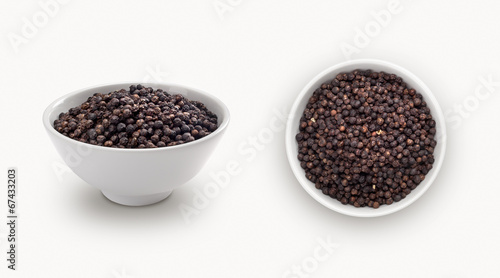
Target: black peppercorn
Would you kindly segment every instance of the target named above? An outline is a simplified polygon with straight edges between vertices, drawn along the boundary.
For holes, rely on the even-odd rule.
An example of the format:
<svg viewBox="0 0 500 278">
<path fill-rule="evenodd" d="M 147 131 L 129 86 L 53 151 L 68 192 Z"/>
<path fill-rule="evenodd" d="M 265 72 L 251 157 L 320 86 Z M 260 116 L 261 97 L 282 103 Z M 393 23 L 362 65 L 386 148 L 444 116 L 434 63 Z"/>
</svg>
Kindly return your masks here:
<svg viewBox="0 0 500 278">
<path fill-rule="evenodd" d="M 298 144 L 298 158 L 307 178 L 326 195 L 338 200 L 343 204 L 348 204 L 358 207 L 368 206 L 375 208 L 401 201 L 424 180 L 434 161 L 433 152 L 436 145 L 435 135 L 436 133 L 435 122 L 421 94 L 410 88 L 397 75 L 378 72 L 356 70 L 352 72 L 339 74 L 332 81 L 322 84 L 310 97 L 299 123 L 299 132 L 295 137 Z"/>
<path fill-rule="evenodd" d="M 207 109 L 203 103 L 196 101 L 191 101 L 181 95 L 171 95 L 160 89 L 146 88 L 140 84 L 130 86 L 129 92 L 124 89 L 104 94 L 96 93 L 79 106 L 72 108 L 66 113 L 61 113 L 54 123 L 54 129 L 66 136 L 82 142 L 108 147 L 127 148 L 151 148 L 172 146 L 196 140 L 207 136 L 218 128 L 216 115 Z"/>
</svg>

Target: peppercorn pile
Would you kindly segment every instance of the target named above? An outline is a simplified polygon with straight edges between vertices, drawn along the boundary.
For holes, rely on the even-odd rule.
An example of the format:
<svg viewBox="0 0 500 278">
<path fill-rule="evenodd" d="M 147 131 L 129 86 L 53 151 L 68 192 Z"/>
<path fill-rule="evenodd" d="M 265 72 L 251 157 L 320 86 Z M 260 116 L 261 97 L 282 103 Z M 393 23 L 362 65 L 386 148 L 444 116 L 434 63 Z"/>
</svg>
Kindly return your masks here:
<svg viewBox="0 0 500 278">
<path fill-rule="evenodd" d="M 431 170 L 434 159 L 433 153 L 436 145 L 436 124 L 422 95 L 407 86 L 401 78 L 393 74 L 368 70 L 356 70 L 351 72 L 339 74 L 332 81 L 321 85 L 310 98 L 300 120 L 299 133 L 295 136 L 298 143 L 298 158 L 307 178 L 314 183 L 317 189 L 346 205 L 377 208 L 382 205 L 389 205 L 403 199 L 425 179 L 425 175 Z"/>
<path fill-rule="evenodd" d="M 152 148 L 178 145 L 196 140 L 205 137 L 217 129 L 217 116 L 206 108 L 203 103 L 196 101 L 191 101 L 179 94 L 172 95 L 160 89 L 147 88 L 139 84 L 130 86 L 129 90 L 124 89 L 106 94 L 96 93 L 79 106 L 72 108 L 66 113 L 61 113 L 58 119 L 54 121 L 54 128 L 63 135 L 82 142 L 102 146 L 120 148 Z"/>
</svg>

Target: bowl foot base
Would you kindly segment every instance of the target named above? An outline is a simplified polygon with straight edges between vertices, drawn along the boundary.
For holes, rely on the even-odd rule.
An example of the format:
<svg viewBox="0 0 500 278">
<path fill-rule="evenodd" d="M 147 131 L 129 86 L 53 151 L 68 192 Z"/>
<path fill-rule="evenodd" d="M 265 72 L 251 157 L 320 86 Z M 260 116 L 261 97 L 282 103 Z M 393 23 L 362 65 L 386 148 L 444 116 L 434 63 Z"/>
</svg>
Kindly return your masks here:
<svg viewBox="0 0 500 278">
<path fill-rule="evenodd" d="M 130 196 L 118 195 L 108 192 L 102 191 L 102 194 L 109 200 L 118 204 L 129 206 L 141 206 L 150 205 L 161 201 L 168 197 L 173 191 L 169 191 L 156 194 L 137 196 Z"/>
</svg>

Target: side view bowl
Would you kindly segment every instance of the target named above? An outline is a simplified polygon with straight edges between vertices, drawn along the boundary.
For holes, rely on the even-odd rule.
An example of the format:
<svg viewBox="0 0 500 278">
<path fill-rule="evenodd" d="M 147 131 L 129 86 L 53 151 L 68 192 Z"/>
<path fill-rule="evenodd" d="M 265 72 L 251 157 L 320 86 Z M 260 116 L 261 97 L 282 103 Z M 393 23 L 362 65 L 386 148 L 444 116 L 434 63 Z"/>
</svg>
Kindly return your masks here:
<svg viewBox="0 0 500 278">
<path fill-rule="evenodd" d="M 228 108 L 219 99 L 203 91 L 179 85 L 164 83 L 140 83 L 144 86 L 166 91 L 171 94 L 181 94 L 191 100 L 199 101 L 218 116 L 218 129 L 206 137 L 187 143 L 175 146 L 150 149 L 122 149 L 92 145 L 69 138 L 61 134 L 54 129 L 53 124 L 61 112 L 67 112 L 70 108 L 78 106 L 95 93 L 105 93 L 126 88 L 138 82 L 112 84 L 91 87 L 79 90 L 59 98 L 50 104 L 43 113 L 43 123 L 52 142 L 63 160 L 75 174 L 88 183 L 100 189 L 105 196 L 112 201 L 120 204 L 132 206 L 140 206 L 156 203 L 168 197 L 174 189 L 186 183 L 198 173 L 206 163 L 218 144 L 226 130 L 230 117 Z"/>
<path fill-rule="evenodd" d="M 373 217 L 386 215 L 400 210 L 410 205 L 423 195 L 431 185 L 435 179 L 441 167 L 444 158 L 446 146 L 446 130 L 444 116 L 440 107 L 436 99 L 429 88 L 417 77 L 406 69 L 391 63 L 385 61 L 366 59 L 361 60 L 354 60 L 338 64 L 327 69 L 320 73 L 315 77 L 305 86 L 297 97 L 291 109 L 287 124 L 285 138 L 286 142 L 286 151 L 289 163 L 295 176 L 307 193 L 317 201 L 326 207 L 337 212 L 347 215 L 361 217 Z M 382 71 L 395 74 L 399 76 L 411 87 L 421 94 L 426 102 L 436 123 L 437 134 L 436 135 L 437 144 L 434 153 L 435 161 L 431 170 L 426 176 L 425 180 L 420 183 L 405 199 L 390 205 L 383 205 L 376 209 L 369 207 L 363 207 L 357 208 L 350 205 L 344 205 L 335 199 L 323 194 L 320 190 L 316 189 L 314 184 L 305 177 L 305 171 L 300 167 L 300 163 L 297 157 L 298 153 L 298 146 L 295 137 L 299 130 L 299 124 L 301 116 L 311 95 L 322 84 L 335 78 L 339 73 L 352 71 L 356 69 Z"/>
</svg>

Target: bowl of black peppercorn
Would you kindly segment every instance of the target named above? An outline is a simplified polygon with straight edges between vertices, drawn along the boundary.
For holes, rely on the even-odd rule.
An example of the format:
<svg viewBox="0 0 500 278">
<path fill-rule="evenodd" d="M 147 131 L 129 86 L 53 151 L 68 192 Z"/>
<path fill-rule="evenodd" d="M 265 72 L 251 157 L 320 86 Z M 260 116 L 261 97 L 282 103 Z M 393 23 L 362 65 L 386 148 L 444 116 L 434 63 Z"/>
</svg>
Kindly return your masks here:
<svg viewBox="0 0 500 278">
<path fill-rule="evenodd" d="M 446 146 L 446 130 L 444 116 L 437 100 L 429 88 L 416 76 L 406 69 L 390 62 L 370 59 L 344 62 L 331 67 L 318 74 L 302 90 L 292 106 L 286 129 L 286 150 L 289 163 L 297 180 L 308 194 L 327 208 L 346 215 L 361 217 L 374 217 L 390 214 L 409 206 L 425 193 L 437 176 L 444 158 Z"/>
<path fill-rule="evenodd" d="M 181 85 L 165 83 L 150 83 L 146 84 L 128 83 L 119 83 L 89 87 L 63 96 L 51 103 L 43 113 L 43 124 L 53 144 L 61 157 L 74 173 L 89 184 L 95 186 L 110 200 L 119 204 L 131 206 L 141 206 L 156 203 L 168 197 L 174 189 L 186 183 L 200 171 L 216 148 L 227 128 L 229 121 L 229 112 L 225 104 L 216 97 L 203 91 Z"/>
</svg>

